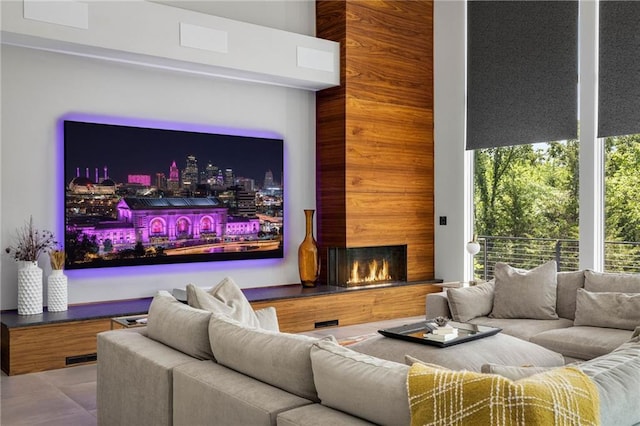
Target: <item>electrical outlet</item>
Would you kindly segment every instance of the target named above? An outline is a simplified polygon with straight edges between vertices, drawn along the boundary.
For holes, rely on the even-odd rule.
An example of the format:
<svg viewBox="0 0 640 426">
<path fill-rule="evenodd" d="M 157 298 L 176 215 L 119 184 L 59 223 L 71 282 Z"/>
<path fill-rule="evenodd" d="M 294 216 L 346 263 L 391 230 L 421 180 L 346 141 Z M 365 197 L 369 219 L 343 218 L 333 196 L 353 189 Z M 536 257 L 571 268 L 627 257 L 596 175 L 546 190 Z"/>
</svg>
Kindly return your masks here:
<svg viewBox="0 0 640 426">
<path fill-rule="evenodd" d="M 442 225 L 447 225 L 447 217 L 445 216 L 440 216 L 439 219 L 439 224 Z"/>
</svg>

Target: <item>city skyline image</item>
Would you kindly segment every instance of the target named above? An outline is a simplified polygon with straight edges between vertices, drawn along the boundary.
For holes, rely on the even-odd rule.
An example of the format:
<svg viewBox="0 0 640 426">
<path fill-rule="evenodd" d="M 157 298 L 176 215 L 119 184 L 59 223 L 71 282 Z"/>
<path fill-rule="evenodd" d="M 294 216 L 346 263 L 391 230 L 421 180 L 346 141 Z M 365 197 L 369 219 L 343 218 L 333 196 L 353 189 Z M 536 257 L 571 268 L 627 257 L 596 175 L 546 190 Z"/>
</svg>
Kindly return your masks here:
<svg viewBox="0 0 640 426">
<path fill-rule="evenodd" d="M 284 229 L 283 140 L 276 138 L 230 135 L 194 131 L 65 120 L 63 124 L 64 135 L 65 239 L 66 265 L 67 269 L 229 260 L 283 258 L 282 233 Z"/>
</svg>

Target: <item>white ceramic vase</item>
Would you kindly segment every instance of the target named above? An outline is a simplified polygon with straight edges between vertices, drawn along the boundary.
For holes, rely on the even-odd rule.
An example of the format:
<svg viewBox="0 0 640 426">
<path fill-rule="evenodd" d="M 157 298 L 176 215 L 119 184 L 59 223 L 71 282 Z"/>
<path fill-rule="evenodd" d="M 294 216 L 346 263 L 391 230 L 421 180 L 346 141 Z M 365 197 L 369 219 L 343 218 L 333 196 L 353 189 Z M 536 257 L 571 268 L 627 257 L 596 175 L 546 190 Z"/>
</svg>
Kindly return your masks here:
<svg viewBox="0 0 640 426">
<path fill-rule="evenodd" d="M 47 308 L 49 312 L 57 312 L 66 311 L 68 308 L 68 281 L 67 277 L 63 272 L 63 270 L 52 270 L 52 271 L 48 278 L 47 297 Z"/>
<path fill-rule="evenodd" d="M 38 265 L 36 261 L 26 261 L 18 271 L 18 315 L 25 315 L 39 314 L 43 312 L 43 270 Z"/>
</svg>

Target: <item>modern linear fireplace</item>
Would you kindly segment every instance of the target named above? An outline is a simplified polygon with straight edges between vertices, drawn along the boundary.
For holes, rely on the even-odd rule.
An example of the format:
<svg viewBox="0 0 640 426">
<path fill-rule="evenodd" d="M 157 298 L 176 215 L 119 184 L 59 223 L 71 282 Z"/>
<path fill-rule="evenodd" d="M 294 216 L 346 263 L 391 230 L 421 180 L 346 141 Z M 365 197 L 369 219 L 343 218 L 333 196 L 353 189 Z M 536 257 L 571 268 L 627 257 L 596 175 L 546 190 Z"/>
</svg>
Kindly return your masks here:
<svg viewBox="0 0 640 426">
<path fill-rule="evenodd" d="M 358 287 L 400 282 L 407 282 L 407 245 L 395 245 L 393 246 L 360 247 L 352 248 L 329 248 L 327 260 L 328 284 L 346 287 Z"/>
</svg>

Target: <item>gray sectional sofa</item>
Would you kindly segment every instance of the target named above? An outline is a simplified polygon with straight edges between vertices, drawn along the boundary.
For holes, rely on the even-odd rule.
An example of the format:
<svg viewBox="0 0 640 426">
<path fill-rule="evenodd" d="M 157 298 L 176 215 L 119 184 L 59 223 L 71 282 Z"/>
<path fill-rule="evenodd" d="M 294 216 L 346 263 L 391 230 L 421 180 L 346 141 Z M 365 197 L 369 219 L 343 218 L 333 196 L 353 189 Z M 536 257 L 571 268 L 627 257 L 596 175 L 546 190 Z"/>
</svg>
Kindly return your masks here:
<svg viewBox="0 0 640 426">
<path fill-rule="evenodd" d="M 592 272 L 591 270 L 555 273 L 555 262 L 550 262 L 531 271 L 514 270 L 505 264 L 496 264 L 496 279 L 473 287 L 448 289 L 444 292 L 427 295 L 426 310 L 428 317 L 443 316 L 459 321 L 502 328 L 502 332 L 539 345 L 562 354 L 567 362 L 591 359 L 608 353 L 630 339 L 633 332 L 640 324 L 640 275 L 605 273 Z M 543 291 L 528 294 L 518 287 L 543 288 Z"/>
<path fill-rule="evenodd" d="M 363 425 L 367 424 L 404 425 L 410 423 L 407 383 L 408 365 L 378 358 L 341 346 L 332 338 L 317 339 L 306 336 L 278 332 L 274 309 L 253 313 L 244 302 L 218 296 L 215 304 L 201 303 L 206 299 L 200 290 L 191 289 L 190 306 L 177 301 L 168 292 L 158 292 L 149 310 L 148 327 L 104 332 L 98 335 L 98 360 L 97 401 L 98 425 L 173 425 Z M 619 426 L 640 423 L 640 414 L 636 409 L 640 387 L 640 336 L 632 337 L 628 341 L 610 353 L 583 363 L 580 368 L 597 384 L 600 395 L 600 412 L 602 424 Z"/>
</svg>

